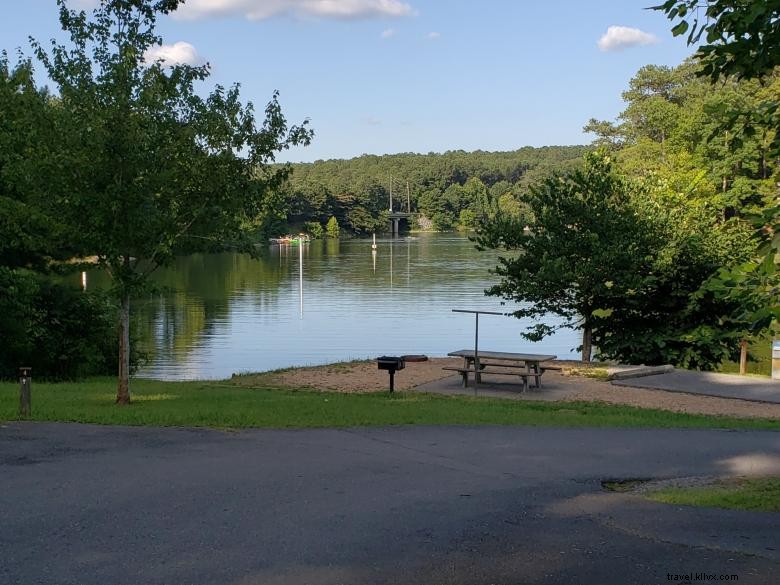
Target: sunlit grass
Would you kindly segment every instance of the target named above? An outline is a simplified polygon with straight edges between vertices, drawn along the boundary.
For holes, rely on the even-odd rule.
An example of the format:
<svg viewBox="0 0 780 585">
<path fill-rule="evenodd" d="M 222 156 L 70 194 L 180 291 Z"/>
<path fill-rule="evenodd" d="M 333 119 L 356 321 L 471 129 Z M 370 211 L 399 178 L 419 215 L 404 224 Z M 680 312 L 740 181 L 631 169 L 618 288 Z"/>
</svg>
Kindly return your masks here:
<svg viewBox="0 0 780 585">
<path fill-rule="evenodd" d="M 244 387 L 229 382 L 167 382 L 135 379 L 131 384 L 133 403 L 128 406 L 114 405 L 115 379 L 97 378 L 81 382 L 52 384 L 32 382 L 32 420 L 45 421 L 66 421 L 101 424 L 238 428 L 288 428 L 411 425 L 509 425 L 587 427 L 615 427 L 771 429 L 780 430 L 780 421 L 704 416 L 596 403 L 558 403 L 419 394 L 410 392 L 358 394 L 346 394 L 285 389 Z M 18 384 L 5 382 L 0 384 L 0 420 L 16 420 L 18 411 Z"/>
<path fill-rule="evenodd" d="M 722 480 L 708 486 L 685 488 L 681 487 L 664 489 L 647 495 L 650 499 L 668 504 L 701 506 L 734 509 L 780 512 L 780 477 L 768 478 L 745 478 Z"/>
</svg>

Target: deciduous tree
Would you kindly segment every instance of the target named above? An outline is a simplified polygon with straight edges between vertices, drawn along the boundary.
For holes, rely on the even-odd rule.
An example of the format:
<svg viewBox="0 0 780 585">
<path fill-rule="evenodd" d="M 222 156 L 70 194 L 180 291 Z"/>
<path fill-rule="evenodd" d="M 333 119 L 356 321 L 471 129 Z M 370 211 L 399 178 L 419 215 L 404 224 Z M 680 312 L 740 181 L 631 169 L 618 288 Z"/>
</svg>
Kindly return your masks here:
<svg viewBox="0 0 780 585">
<path fill-rule="evenodd" d="M 209 66 L 171 65 L 146 60 L 147 51 L 162 42 L 156 31 L 158 16 L 174 12 L 182 0 L 102 0 L 91 14 L 69 9 L 65 0 L 58 0 L 60 23 L 70 41 L 64 44 L 52 41 L 50 48 L 33 40 L 35 52 L 56 88 L 59 105 L 56 121 L 57 147 L 48 152 L 52 206 L 72 229 L 69 236 L 109 271 L 120 306 L 118 403 L 130 402 L 128 357 L 129 349 L 130 298 L 144 288 L 150 274 L 159 266 L 169 263 L 176 254 L 197 248 L 217 249 L 225 245 L 252 252 L 248 231 L 262 210 L 266 194 L 286 178 L 286 166 L 269 167 L 276 152 L 295 144 L 308 143 L 312 135 L 305 125 L 288 127 L 275 93 L 259 121 L 251 103 L 241 103 L 238 86 L 217 88 L 205 98 L 197 94 L 197 85 L 209 76 Z"/>
</svg>

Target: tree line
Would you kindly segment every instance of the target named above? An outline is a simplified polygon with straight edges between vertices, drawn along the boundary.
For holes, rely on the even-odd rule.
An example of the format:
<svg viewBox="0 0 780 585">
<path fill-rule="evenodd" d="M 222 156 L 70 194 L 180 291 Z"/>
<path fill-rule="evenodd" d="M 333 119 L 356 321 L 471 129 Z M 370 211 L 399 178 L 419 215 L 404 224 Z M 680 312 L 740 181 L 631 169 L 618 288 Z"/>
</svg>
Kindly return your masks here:
<svg viewBox="0 0 780 585">
<path fill-rule="evenodd" d="M 323 225 L 333 217 L 342 228 L 355 235 L 387 230 L 386 218 L 392 194 L 394 211 L 411 211 L 419 214 L 420 222 L 415 228 L 442 230 L 475 227 L 477 217 L 486 209 L 494 207 L 517 216 L 522 215 L 524 209 L 520 197 L 529 184 L 554 171 L 564 171 L 577 167 L 586 148 L 582 146 L 551 146 L 540 148 L 528 147 L 509 152 L 461 151 L 421 154 L 365 155 L 347 160 L 326 160 L 292 165 L 292 172 L 280 190 L 276 220 L 267 226 L 272 235 L 278 235 L 306 223 Z"/>
</svg>

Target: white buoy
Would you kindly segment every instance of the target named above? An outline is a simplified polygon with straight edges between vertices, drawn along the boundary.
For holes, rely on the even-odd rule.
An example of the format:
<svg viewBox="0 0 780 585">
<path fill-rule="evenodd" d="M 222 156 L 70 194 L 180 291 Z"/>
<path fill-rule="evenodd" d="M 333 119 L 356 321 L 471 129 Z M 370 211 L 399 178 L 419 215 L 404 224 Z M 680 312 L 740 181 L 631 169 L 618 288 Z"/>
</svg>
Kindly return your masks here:
<svg viewBox="0 0 780 585">
<path fill-rule="evenodd" d="M 373 237 L 372 250 L 376 250 L 377 248 L 376 241 L 376 237 L 374 232 Z"/>
</svg>

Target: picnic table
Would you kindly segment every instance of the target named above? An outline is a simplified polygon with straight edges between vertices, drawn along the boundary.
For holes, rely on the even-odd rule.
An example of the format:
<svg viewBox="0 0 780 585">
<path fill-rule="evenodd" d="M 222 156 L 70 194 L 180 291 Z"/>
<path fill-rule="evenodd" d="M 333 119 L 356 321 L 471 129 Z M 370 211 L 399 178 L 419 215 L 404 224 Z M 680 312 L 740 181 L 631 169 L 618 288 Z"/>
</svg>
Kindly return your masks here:
<svg viewBox="0 0 780 585">
<path fill-rule="evenodd" d="M 543 363 L 556 359 L 556 355 L 545 355 L 539 354 L 487 351 L 468 349 L 462 349 L 446 354 L 453 357 L 462 357 L 464 361 L 463 368 L 444 368 L 457 371 L 462 374 L 464 386 L 468 386 L 468 373 L 474 373 L 475 384 L 481 382 L 481 374 L 517 375 L 523 380 L 523 391 L 527 390 L 529 386 L 528 379 L 533 378 L 535 387 L 540 389 L 542 375 L 546 369 L 557 369 L 549 366 L 545 367 Z M 502 370 L 488 370 L 489 365 L 504 369 Z"/>
</svg>

